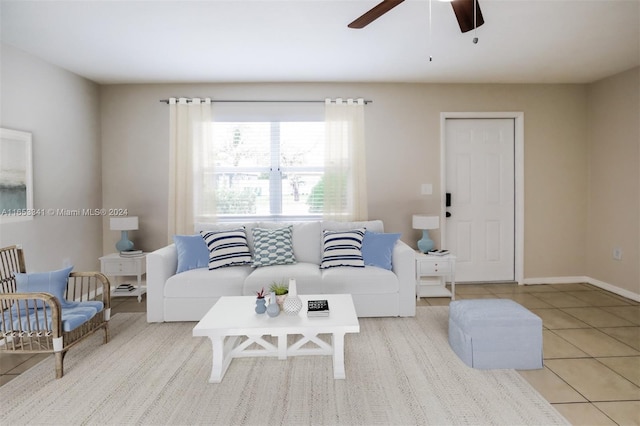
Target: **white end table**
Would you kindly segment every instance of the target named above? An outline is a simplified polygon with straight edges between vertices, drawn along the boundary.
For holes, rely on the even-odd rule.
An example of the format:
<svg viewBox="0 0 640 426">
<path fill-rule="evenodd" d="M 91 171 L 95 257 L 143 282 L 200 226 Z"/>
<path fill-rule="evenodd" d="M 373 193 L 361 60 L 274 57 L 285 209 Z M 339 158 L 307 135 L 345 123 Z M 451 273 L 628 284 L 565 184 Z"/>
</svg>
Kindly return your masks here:
<svg viewBox="0 0 640 426">
<path fill-rule="evenodd" d="M 106 275 L 115 277 L 122 276 L 137 276 L 137 284 L 134 291 L 117 291 L 117 283 L 112 293 L 113 296 L 137 296 L 139 303 L 142 299 L 142 295 L 146 293 L 146 287 L 142 287 L 142 277 L 146 272 L 146 252 L 139 256 L 131 257 L 124 257 L 117 253 L 114 253 L 104 256 L 99 259 L 101 263 L 101 272 Z"/>
<path fill-rule="evenodd" d="M 276 357 L 283 360 L 289 356 L 312 355 L 332 355 L 334 379 L 345 379 L 344 352 L 344 338 L 346 333 L 359 333 L 360 328 L 351 294 L 323 294 L 321 295 L 299 295 L 303 302 L 303 309 L 296 315 L 288 315 L 282 312 L 276 317 L 271 318 L 266 314 L 255 314 L 255 296 L 235 296 L 221 297 L 193 329 L 193 336 L 207 336 L 212 342 L 212 369 L 209 383 L 220 383 L 232 359 L 240 357 Z M 308 300 L 327 299 L 331 315 L 325 317 L 307 317 Z M 318 334 L 331 334 L 331 344 L 319 338 Z M 298 341 L 288 344 L 287 335 L 300 335 Z M 278 339 L 275 344 L 264 339 L 263 336 L 273 336 Z"/>
<path fill-rule="evenodd" d="M 444 256 L 428 255 L 420 252 L 416 252 L 416 296 L 418 300 L 421 297 L 451 297 L 451 300 L 455 300 L 455 268 L 456 256 L 449 254 Z M 451 283 L 451 290 L 446 289 L 446 283 L 447 277 Z M 432 277 L 436 277 L 435 281 Z"/>
</svg>

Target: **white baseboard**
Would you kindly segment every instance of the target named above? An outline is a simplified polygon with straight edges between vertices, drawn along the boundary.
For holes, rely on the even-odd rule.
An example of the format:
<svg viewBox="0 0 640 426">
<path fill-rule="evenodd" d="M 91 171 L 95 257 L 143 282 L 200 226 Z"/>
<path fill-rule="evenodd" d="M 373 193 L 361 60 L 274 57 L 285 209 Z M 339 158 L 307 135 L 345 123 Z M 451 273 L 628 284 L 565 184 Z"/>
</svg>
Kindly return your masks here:
<svg viewBox="0 0 640 426">
<path fill-rule="evenodd" d="M 533 278 L 525 278 L 522 283 L 526 285 L 545 284 L 559 284 L 582 283 L 589 283 L 589 277 L 583 276 L 569 276 L 565 277 L 555 277 Z"/>
<path fill-rule="evenodd" d="M 640 294 L 634 293 L 628 290 L 620 288 L 611 284 L 586 276 L 575 276 L 571 277 L 555 277 L 533 278 L 527 278 L 523 280 L 523 284 L 527 285 L 546 284 L 559 284 L 582 283 L 587 283 L 621 296 L 635 301 L 640 302 Z"/>
<path fill-rule="evenodd" d="M 590 277 L 588 283 L 603 289 L 638 302 L 640 302 L 640 294 L 637 294 L 625 289 L 622 289 L 618 287 L 613 285 Z"/>
</svg>

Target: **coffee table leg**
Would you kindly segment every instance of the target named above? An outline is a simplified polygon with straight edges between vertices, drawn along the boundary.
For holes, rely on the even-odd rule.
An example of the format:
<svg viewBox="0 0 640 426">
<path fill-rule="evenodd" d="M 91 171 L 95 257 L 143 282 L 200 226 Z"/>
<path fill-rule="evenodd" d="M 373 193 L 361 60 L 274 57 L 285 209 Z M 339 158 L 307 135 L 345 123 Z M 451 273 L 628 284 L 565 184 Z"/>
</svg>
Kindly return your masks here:
<svg viewBox="0 0 640 426">
<path fill-rule="evenodd" d="M 287 359 L 287 336 L 286 334 L 282 334 L 277 336 L 278 346 L 278 359 L 283 360 Z"/>
<path fill-rule="evenodd" d="M 211 383 L 220 383 L 226 371 L 224 351 L 224 336 L 211 336 L 210 339 L 212 343 L 212 368 L 211 375 L 209 381 Z"/>
<path fill-rule="evenodd" d="M 333 363 L 334 379 L 345 379 L 346 377 L 344 362 L 344 339 L 345 333 L 332 333 L 333 359 Z"/>
</svg>

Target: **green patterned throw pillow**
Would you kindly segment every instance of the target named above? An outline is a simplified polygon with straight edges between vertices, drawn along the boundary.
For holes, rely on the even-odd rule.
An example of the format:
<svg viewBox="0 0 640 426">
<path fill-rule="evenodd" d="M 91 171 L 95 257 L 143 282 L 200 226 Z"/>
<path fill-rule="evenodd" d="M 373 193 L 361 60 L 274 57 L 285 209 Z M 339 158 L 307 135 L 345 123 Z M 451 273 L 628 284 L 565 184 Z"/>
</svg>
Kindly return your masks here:
<svg viewBox="0 0 640 426">
<path fill-rule="evenodd" d="M 252 266 L 258 267 L 274 265 L 293 264 L 297 262 L 293 252 L 292 239 L 292 226 L 288 226 L 283 228 L 275 229 L 253 228 L 252 232 L 254 240 L 254 260 Z"/>
</svg>

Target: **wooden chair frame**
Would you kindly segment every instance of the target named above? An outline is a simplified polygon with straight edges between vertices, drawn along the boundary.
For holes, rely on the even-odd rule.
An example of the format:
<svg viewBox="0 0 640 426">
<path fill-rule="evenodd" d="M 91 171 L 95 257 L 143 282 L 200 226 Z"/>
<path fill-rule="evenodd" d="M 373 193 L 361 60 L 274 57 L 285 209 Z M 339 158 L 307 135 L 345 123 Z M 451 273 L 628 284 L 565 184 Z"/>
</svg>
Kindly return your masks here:
<svg viewBox="0 0 640 426">
<path fill-rule="evenodd" d="M 50 293 L 18 293 L 14 273 L 19 272 L 26 273 L 24 254 L 21 248 L 15 245 L 0 249 L 0 318 L 9 318 L 9 322 L 2 320 L 0 326 L 0 353 L 50 353 L 55 355 L 56 365 L 56 378 L 61 378 L 64 373 L 63 363 L 66 352 L 75 345 L 99 330 L 104 330 L 104 344 L 109 341 L 110 297 L 110 283 L 106 276 L 98 272 L 71 272 L 68 281 L 65 296 L 68 301 L 101 301 L 104 306 L 103 311 L 98 313 L 90 320 L 68 332 L 63 331 L 62 320 L 62 308 L 59 300 Z M 35 320 L 30 322 L 29 314 L 19 309 L 11 309 L 19 303 L 30 308 L 44 305 L 47 309 L 33 309 Z M 12 326 L 17 320 L 18 326 Z"/>
</svg>

